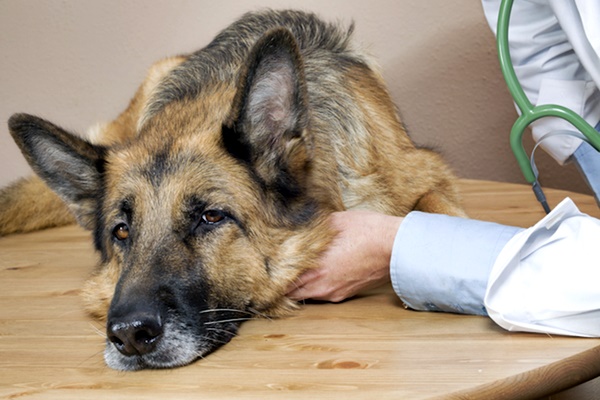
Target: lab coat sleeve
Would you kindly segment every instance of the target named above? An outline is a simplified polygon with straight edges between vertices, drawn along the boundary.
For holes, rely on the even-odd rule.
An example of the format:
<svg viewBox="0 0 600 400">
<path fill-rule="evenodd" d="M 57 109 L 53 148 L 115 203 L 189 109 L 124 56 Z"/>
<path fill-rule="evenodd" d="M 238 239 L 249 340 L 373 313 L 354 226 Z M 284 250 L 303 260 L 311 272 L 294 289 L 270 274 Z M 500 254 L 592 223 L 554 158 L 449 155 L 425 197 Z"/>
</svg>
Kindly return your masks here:
<svg viewBox="0 0 600 400">
<path fill-rule="evenodd" d="M 410 309 L 426 311 L 439 311 L 483 315 L 488 315 L 484 306 L 484 298 L 490 271 L 499 253 L 507 242 L 522 229 L 498 224 L 436 214 L 412 212 L 405 218 L 396 235 L 390 263 L 391 280 L 396 293 Z"/>
<path fill-rule="evenodd" d="M 600 277 L 598 241 L 600 234 L 600 220 L 580 212 L 571 199 L 566 198 L 546 216 L 532 227 L 514 236 L 504 247 L 498 256 L 490 273 L 485 300 L 486 309 L 490 317 L 499 325 L 507 330 L 590 337 L 600 337 L 600 290 L 598 284 Z"/>
</svg>

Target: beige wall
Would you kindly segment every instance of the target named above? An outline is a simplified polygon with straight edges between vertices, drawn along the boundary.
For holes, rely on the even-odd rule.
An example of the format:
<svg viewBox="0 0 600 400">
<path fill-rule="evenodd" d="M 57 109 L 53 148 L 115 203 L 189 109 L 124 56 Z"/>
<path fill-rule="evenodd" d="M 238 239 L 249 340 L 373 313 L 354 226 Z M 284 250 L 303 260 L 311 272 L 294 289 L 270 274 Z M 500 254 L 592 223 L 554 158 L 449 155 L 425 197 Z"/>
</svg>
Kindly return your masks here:
<svg viewBox="0 0 600 400">
<path fill-rule="evenodd" d="M 484 19 L 479 0 L 305 0 L 219 0 L 0 0 L 0 186 L 31 172 L 8 134 L 6 121 L 12 113 L 23 111 L 40 115 L 80 133 L 93 123 L 114 118 L 126 105 L 149 65 L 162 56 L 192 51 L 208 43 L 214 34 L 244 12 L 262 7 L 283 8 L 295 7 L 317 12 L 326 18 L 357 22 L 356 39 L 364 43 L 379 61 L 414 142 L 440 150 L 461 177 L 524 182 L 508 147 L 508 133 L 516 114 L 497 65 L 494 39 Z M 586 190 L 573 167 L 559 168 L 547 156 L 539 161 L 544 185 L 577 190 Z"/>
</svg>

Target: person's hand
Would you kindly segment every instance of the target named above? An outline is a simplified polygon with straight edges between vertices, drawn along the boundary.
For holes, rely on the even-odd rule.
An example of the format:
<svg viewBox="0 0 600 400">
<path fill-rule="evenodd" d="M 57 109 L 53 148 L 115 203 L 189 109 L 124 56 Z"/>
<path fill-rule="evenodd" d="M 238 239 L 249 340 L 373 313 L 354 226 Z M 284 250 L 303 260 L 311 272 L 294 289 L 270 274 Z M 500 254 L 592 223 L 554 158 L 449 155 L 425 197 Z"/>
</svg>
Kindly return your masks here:
<svg viewBox="0 0 600 400">
<path fill-rule="evenodd" d="M 288 289 L 287 297 L 296 300 L 312 299 L 339 302 L 353 296 L 360 291 L 382 285 L 390 280 L 389 264 L 395 236 L 403 218 L 390 216 L 369 211 L 355 210 L 333 213 L 330 218 L 330 222 L 333 228 L 339 232 L 329 249 L 325 252 L 320 261 L 318 268 L 305 272 Z"/>
</svg>

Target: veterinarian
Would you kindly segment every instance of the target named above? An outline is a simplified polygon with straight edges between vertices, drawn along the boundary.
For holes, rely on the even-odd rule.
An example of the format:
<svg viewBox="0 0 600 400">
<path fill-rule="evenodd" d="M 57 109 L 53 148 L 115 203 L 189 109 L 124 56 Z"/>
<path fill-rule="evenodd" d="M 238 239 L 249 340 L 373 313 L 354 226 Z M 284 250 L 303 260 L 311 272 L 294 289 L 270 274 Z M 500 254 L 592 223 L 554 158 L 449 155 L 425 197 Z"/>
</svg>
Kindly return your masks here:
<svg viewBox="0 0 600 400">
<path fill-rule="evenodd" d="M 368 288 L 391 280 L 395 291 L 407 307 L 416 310 L 488 315 L 505 329 L 583 336 L 600 336 L 600 273 L 596 240 L 600 235 L 600 221 L 582 213 L 567 199 L 531 229 L 525 229 L 460 218 L 412 212 L 405 219 L 361 211 L 350 211 L 334 214 L 330 221 L 341 233 L 323 258 L 319 269 L 307 272 L 290 288 L 289 297 L 300 300 L 310 298 L 338 302 Z M 511 56 L 515 71 L 526 94 L 533 104 L 558 104 L 571 109 L 600 131 L 600 26 L 600 2 L 585 0 L 517 0 L 513 5 L 509 35 Z M 574 129 L 569 123 L 557 118 L 544 118 L 532 124 L 533 138 L 561 165 L 574 160 L 600 204 L 600 154 L 587 143 L 572 136 L 554 136 L 549 133 Z M 490 26 L 495 33 L 501 0 L 481 0 Z"/>
<path fill-rule="evenodd" d="M 340 301 L 368 288 L 391 281 L 394 290 L 408 308 L 421 311 L 438 311 L 489 316 L 502 327 L 513 330 L 592 337 L 600 336 L 600 265 L 597 240 L 600 236 L 600 220 L 580 212 L 568 197 L 533 227 L 526 229 L 445 215 L 411 212 L 404 219 L 366 211 L 344 211 L 331 215 L 331 223 L 340 233 L 321 260 L 320 268 L 306 272 L 290 289 L 288 296 L 295 300 L 310 299 Z"/>
<path fill-rule="evenodd" d="M 534 105 L 555 104 L 567 107 L 583 117 L 590 125 L 600 131 L 600 24 L 600 2 L 585 0 L 518 0 L 513 3 L 509 28 L 509 43 L 510 53 L 515 72 L 528 98 Z M 594 193 L 597 201 L 600 205 L 600 154 L 587 143 L 576 137 L 564 135 L 553 136 L 549 133 L 575 130 L 569 123 L 559 118 L 542 118 L 532 124 L 533 139 L 561 165 L 573 161 Z M 482 0 L 485 15 L 492 30 L 496 31 L 501 0 Z"/>
</svg>

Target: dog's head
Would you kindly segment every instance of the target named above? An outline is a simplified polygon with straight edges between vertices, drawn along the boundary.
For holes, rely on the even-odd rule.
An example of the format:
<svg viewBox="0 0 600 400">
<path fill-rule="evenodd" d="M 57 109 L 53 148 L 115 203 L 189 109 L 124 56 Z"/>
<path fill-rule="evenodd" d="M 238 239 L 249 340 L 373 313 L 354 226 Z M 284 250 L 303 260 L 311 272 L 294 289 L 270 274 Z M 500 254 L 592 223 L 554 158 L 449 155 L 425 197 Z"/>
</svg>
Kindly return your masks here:
<svg viewBox="0 0 600 400">
<path fill-rule="evenodd" d="M 194 97 L 184 97 L 168 103 L 144 121 L 134 139 L 111 146 L 94 145 L 40 118 L 21 114 L 9 119 L 10 131 L 37 174 L 64 199 L 81 225 L 92 231 L 101 260 L 98 270 L 83 290 L 90 312 L 106 319 L 108 340 L 105 358 L 110 367 L 127 370 L 172 367 L 187 364 L 226 343 L 234 335 L 240 322 L 256 315 L 281 315 L 294 306 L 284 295 L 287 287 L 302 271 L 313 266 L 332 235 L 322 222 L 331 202 L 324 189 L 315 189 L 313 158 L 315 151 L 311 133 L 302 61 L 296 44 L 290 32 L 280 29 L 266 34 L 254 47 L 237 83 L 225 83 Z"/>
</svg>

